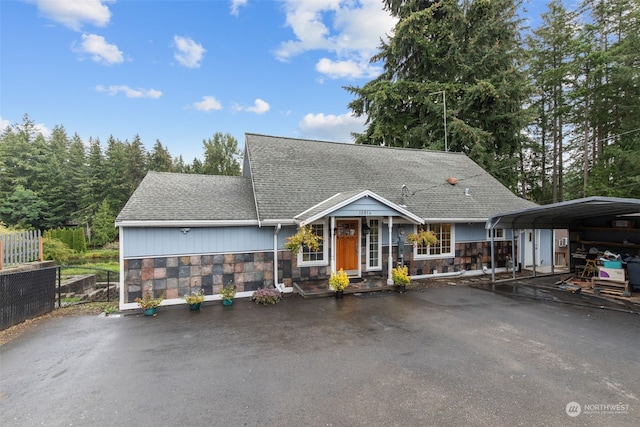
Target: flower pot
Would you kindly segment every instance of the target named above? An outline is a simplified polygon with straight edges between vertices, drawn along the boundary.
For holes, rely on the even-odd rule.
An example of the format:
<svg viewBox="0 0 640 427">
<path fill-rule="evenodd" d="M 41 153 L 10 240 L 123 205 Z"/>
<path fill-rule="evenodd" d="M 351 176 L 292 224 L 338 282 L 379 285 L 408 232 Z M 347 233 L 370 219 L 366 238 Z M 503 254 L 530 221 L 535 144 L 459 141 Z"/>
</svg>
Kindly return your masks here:
<svg viewBox="0 0 640 427">
<path fill-rule="evenodd" d="M 147 316 L 151 316 L 155 315 L 157 311 L 157 307 L 152 307 L 154 308 L 145 308 L 144 311 L 144 315 Z"/>
<path fill-rule="evenodd" d="M 337 299 L 341 299 L 343 298 L 343 294 L 344 294 L 343 290 L 337 290 L 339 291 L 335 291 L 335 298 Z"/>
<path fill-rule="evenodd" d="M 397 285 L 397 291 L 400 293 L 405 293 L 406 289 L 406 285 Z"/>
<path fill-rule="evenodd" d="M 190 310 L 199 310 L 201 305 L 201 304 L 199 301 L 198 303 L 190 304 L 189 307 L 190 305 Z"/>
<path fill-rule="evenodd" d="M 224 306 L 231 306 L 233 304 L 233 300 L 231 299 L 223 299 L 222 302 Z"/>
</svg>

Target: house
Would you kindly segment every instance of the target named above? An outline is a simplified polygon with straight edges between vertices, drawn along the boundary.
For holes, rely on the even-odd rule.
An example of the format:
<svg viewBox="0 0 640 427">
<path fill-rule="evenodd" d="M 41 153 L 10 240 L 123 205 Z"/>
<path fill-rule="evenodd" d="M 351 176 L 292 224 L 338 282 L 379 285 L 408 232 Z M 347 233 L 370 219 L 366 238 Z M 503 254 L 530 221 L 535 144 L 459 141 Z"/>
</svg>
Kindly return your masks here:
<svg viewBox="0 0 640 427">
<path fill-rule="evenodd" d="M 181 296 L 197 289 L 204 289 L 208 300 L 218 299 L 217 290 L 228 282 L 238 285 L 237 297 L 250 296 L 256 288 L 275 285 L 285 292 L 292 292 L 295 283 L 328 279 L 331 272 L 342 268 L 353 278 L 390 280 L 390 270 L 399 262 L 409 266 L 410 274 L 415 277 L 477 271 L 489 266 L 491 237 L 485 227 L 487 219 L 497 213 L 537 206 L 518 197 L 463 154 L 444 152 L 316 141 L 251 134 L 246 135 L 242 177 L 212 176 L 149 172 L 115 220 L 120 234 L 121 280 L 120 309 L 136 308 L 135 299 L 148 289 L 166 296 L 165 304 L 182 303 Z M 309 225 L 323 240 L 315 252 L 306 247 L 293 255 L 283 247 L 285 242 L 302 225 Z M 511 252 L 511 230 L 493 229 L 496 266 L 504 267 Z M 420 248 L 405 244 L 405 235 L 420 228 L 433 231 L 439 242 L 434 245 Z"/>
</svg>

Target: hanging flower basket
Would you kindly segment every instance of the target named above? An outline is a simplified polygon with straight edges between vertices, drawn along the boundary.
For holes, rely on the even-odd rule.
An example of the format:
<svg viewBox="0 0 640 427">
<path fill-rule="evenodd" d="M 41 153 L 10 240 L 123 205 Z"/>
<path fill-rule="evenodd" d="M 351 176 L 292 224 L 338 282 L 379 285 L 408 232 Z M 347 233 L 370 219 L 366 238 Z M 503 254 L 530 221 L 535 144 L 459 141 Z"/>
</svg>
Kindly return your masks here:
<svg viewBox="0 0 640 427">
<path fill-rule="evenodd" d="M 438 239 L 432 231 L 420 230 L 416 233 L 409 233 L 407 236 L 407 241 L 411 243 L 415 246 L 420 246 L 424 247 L 434 245 L 440 241 Z"/>
<path fill-rule="evenodd" d="M 294 254 L 297 254 L 304 245 L 312 251 L 318 251 L 320 248 L 320 244 L 323 239 L 322 237 L 315 234 L 312 229 L 311 225 L 306 226 L 302 225 L 295 234 L 287 238 L 284 245 L 285 248 Z"/>
</svg>

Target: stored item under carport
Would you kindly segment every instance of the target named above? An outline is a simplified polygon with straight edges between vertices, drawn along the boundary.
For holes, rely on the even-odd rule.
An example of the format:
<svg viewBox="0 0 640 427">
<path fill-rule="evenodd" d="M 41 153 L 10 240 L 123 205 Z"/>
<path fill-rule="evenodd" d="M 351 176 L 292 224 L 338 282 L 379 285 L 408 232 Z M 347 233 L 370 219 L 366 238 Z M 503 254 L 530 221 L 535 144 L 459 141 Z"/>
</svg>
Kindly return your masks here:
<svg viewBox="0 0 640 427">
<path fill-rule="evenodd" d="M 633 291 L 640 291 L 640 257 L 635 257 L 627 260 L 627 269 L 629 282 L 631 286 Z"/>
</svg>

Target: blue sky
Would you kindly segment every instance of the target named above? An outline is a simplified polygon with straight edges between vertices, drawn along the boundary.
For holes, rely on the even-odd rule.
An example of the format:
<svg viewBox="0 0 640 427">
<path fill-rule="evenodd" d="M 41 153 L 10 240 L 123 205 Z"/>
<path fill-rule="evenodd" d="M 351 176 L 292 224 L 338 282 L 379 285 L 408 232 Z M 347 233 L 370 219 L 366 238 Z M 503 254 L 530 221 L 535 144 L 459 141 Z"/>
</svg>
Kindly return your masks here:
<svg viewBox="0 0 640 427">
<path fill-rule="evenodd" d="M 351 132 L 363 131 L 364 118 L 351 117 L 347 104 L 354 98 L 342 86 L 365 84 L 379 73 L 381 67 L 369 63 L 369 59 L 377 50 L 379 40 L 392 32 L 395 21 L 382 7 L 382 0 L 187 0 L 183 1 L 107 0 L 1 0 L 0 5 L 0 126 L 20 123 L 25 112 L 40 126 L 45 136 L 56 125 L 63 125 L 71 137 L 76 131 L 84 141 L 98 137 L 104 145 L 109 136 L 131 141 L 137 133 L 148 150 L 159 139 L 173 156 L 182 155 L 186 163 L 203 154 L 202 141 L 217 132 L 231 133 L 243 147 L 245 132 L 349 142 Z"/>
</svg>

